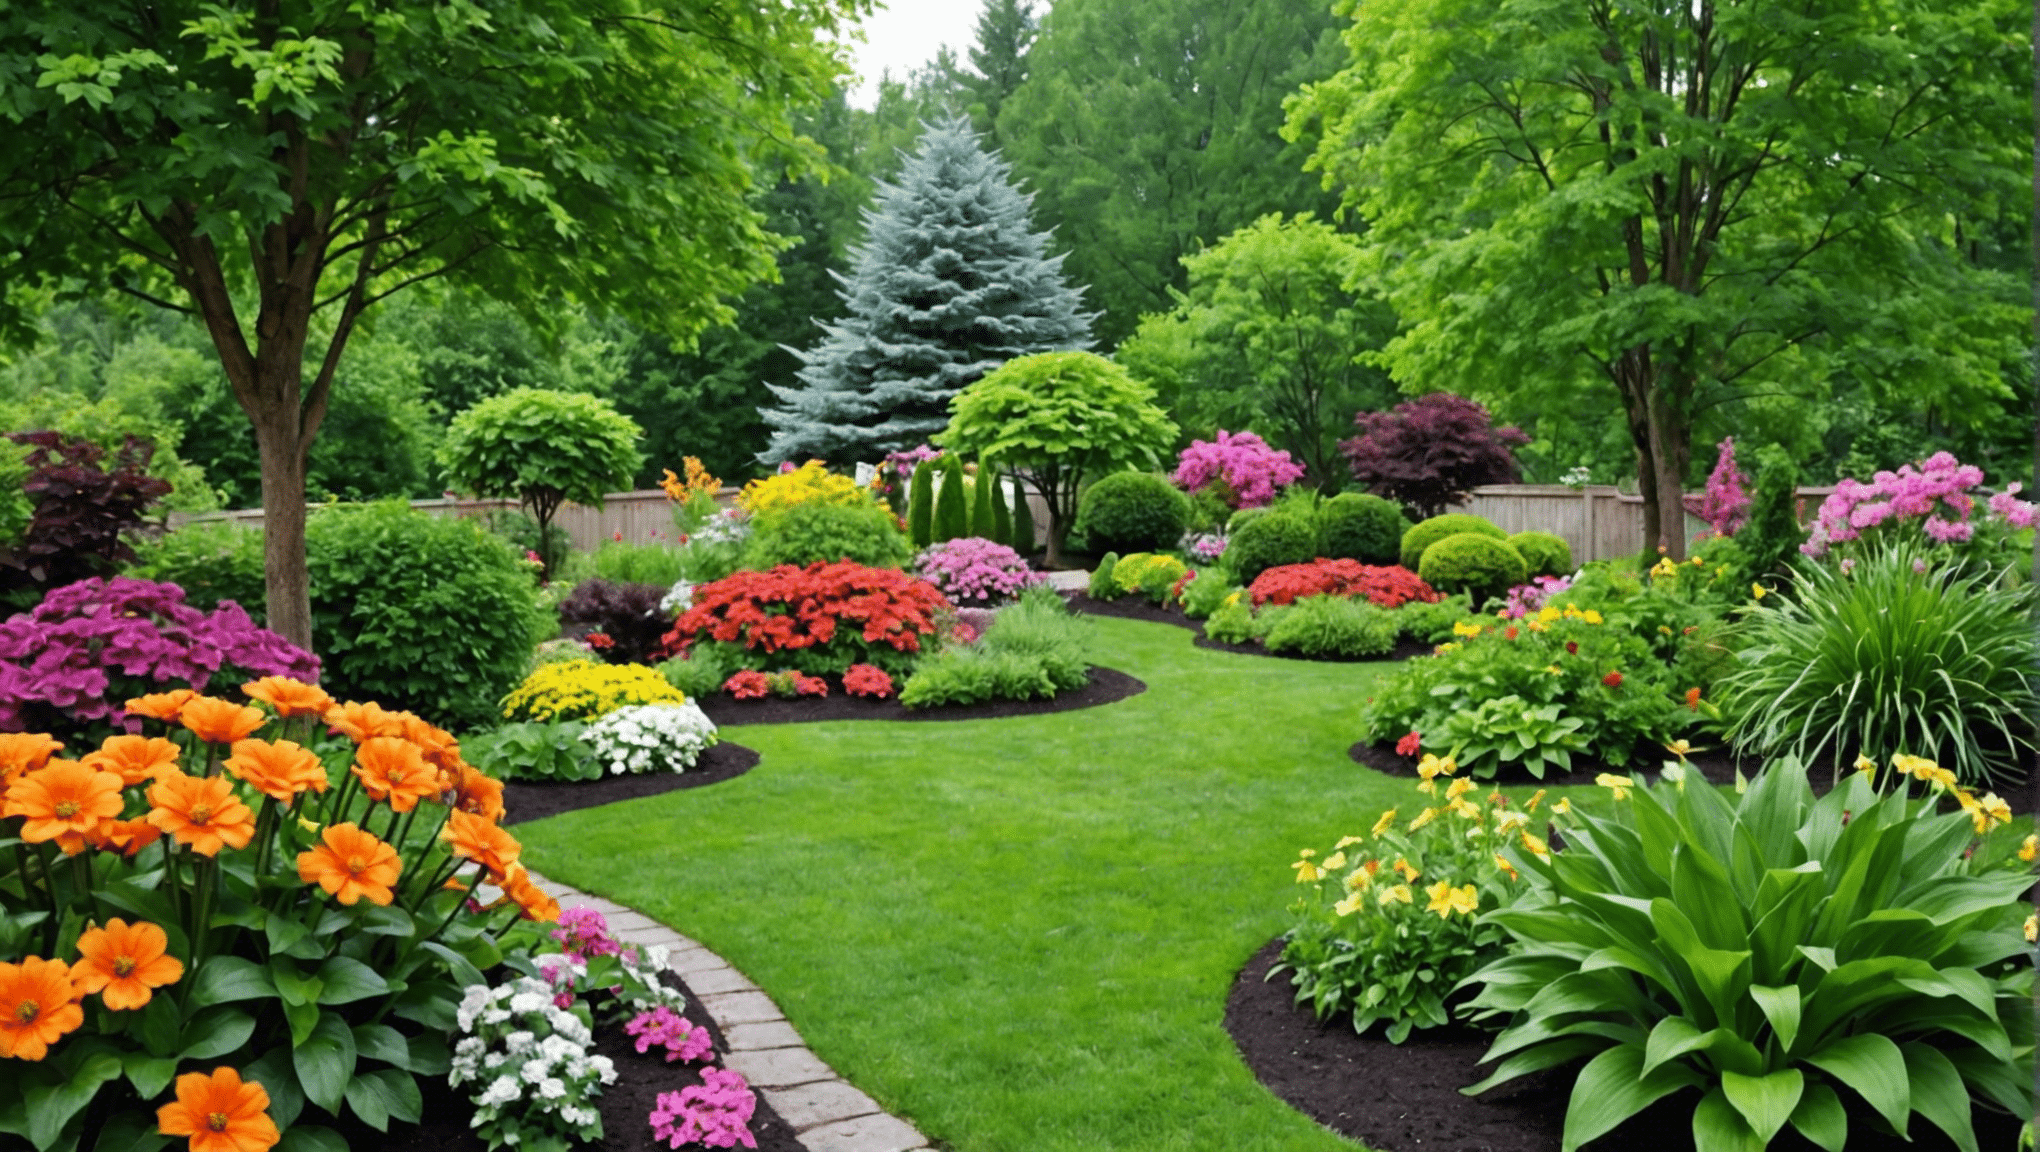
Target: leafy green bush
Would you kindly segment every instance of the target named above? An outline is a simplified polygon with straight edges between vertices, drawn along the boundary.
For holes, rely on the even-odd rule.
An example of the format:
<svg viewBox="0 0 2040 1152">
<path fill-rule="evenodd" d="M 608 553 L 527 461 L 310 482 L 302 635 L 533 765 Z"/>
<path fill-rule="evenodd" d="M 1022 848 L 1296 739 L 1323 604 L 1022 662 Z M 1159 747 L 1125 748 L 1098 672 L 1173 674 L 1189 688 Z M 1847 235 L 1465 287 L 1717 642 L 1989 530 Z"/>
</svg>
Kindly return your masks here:
<svg viewBox="0 0 2040 1152">
<path fill-rule="evenodd" d="M 1828 758 L 1837 768 L 1861 749 L 1902 747 L 1946 763 L 1967 779 L 1980 780 L 2014 766 L 2014 753 L 2033 746 L 2022 720 L 2033 709 L 2035 643 L 2030 619 L 2031 587 L 2008 587 L 1958 563 L 1928 564 L 1911 551 L 1891 546 L 1868 553 L 1845 574 L 1838 566 L 1805 564 L 1793 593 L 1762 600 L 1749 616 L 1738 654 L 1739 667 L 1717 685 L 1735 745 L 1754 752 Z"/>
<path fill-rule="evenodd" d="M 153 539 L 138 540 L 134 545 L 138 560 L 126 573 L 137 578 L 176 584 L 186 592 L 186 604 L 208 612 L 225 599 L 239 604 L 259 626 L 266 621 L 266 567 L 263 552 L 263 533 L 258 529 L 224 520 L 195 522 Z"/>
<path fill-rule="evenodd" d="M 1317 529 L 1308 517 L 1285 510 L 1275 510 L 1253 518 L 1233 530 L 1228 542 L 1225 559 L 1240 581 L 1249 583 L 1265 569 L 1286 564 L 1306 563 L 1317 557 L 1318 545 Z"/>
<path fill-rule="evenodd" d="M 1394 647 L 1399 627 L 1393 613 L 1360 599 L 1315 594 L 1295 601 L 1290 610 L 1276 618 L 1263 637 L 1264 646 L 1272 653 L 1293 653 L 1307 657 L 1345 659 L 1364 659 L 1384 655 Z"/>
<path fill-rule="evenodd" d="M 1356 493 L 1343 493 L 1326 501 L 1316 510 L 1320 540 L 1320 555 L 1326 558 L 1349 558 L 1371 565 L 1388 566 L 1399 562 L 1401 541 L 1411 526 L 1398 505 L 1381 497 Z"/>
<path fill-rule="evenodd" d="M 1115 599 L 1126 592 L 1114 581 L 1114 572 L 1120 556 L 1115 552 L 1107 552 L 1098 561 L 1091 575 L 1087 591 L 1088 595 L 1095 599 Z"/>
<path fill-rule="evenodd" d="M 1085 489 L 1080 500 L 1077 528 L 1088 540 L 1093 551 L 1102 549 L 1125 552 L 1151 552 L 1175 547 L 1187 528 L 1191 512 L 1190 500 L 1162 475 L 1138 472 L 1118 472 L 1099 478 Z"/>
<path fill-rule="evenodd" d="M 739 657 L 741 645 L 716 642 L 694 644 L 683 657 L 668 660 L 658 665 L 658 670 L 670 684 L 692 699 L 707 699 L 721 691 L 729 677 L 746 666 Z"/>
<path fill-rule="evenodd" d="M 1204 626 L 1205 635 L 1215 641 L 1227 644 L 1247 644 L 1260 640 L 1288 608 L 1284 607 L 1269 608 L 1257 615 L 1253 610 L 1243 589 L 1236 595 L 1228 595 L 1210 615 Z"/>
<path fill-rule="evenodd" d="M 1462 594 L 1445 597 L 1434 604 L 1411 600 L 1394 611 L 1402 634 L 1422 643 L 1438 644 L 1450 641 L 1453 636 L 1452 626 L 1473 615 L 1469 598 Z"/>
<path fill-rule="evenodd" d="M 900 689 L 899 700 L 908 708 L 1045 698 L 1088 684 L 1087 622 L 1070 615 L 1059 595 L 1044 586 L 1034 586 L 1015 603 L 1000 609 L 976 645 L 951 645 L 920 661 Z"/>
<path fill-rule="evenodd" d="M 507 780 L 576 781 L 599 779 L 606 770 L 589 745 L 580 738 L 586 726 L 578 721 L 533 722 L 509 722 L 494 729 L 462 738 L 461 751 L 467 762 L 494 777 Z"/>
<path fill-rule="evenodd" d="M 1648 790 L 1616 775 L 1602 778 L 1615 797 L 1615 813 L 1597 817 L 1574 809 L 1562 822 L 1563 852 L 1523 839 L 1509 851 L 1531 885 L 1511 906 L 1486 917 L 1514 937 L 1508 954 L 1472 976 L 1474 1019 L 1507 1024 L 1484 1059 L 1501 1063 L 1469 1092 L 1481 1092 L 1525 1074 L 1590 1056 L 1573 1085 L 1561 1146 L 1572 1152 L 1673 1091 L 1698 1089 L 1692 1132 L 1701 1149 L 1763 1149 L 1788 1124 L 1821 1148 L 1839 1152 L 1850 1144 L 1843 1089 L 1902 1135 L 1915 1113 L 1973 1150 L 1971 1091 L 2018 1115 L 2032 1115 L 2032 970 L 2020 933 L 2030 875 L 1999 852 L 1975 851 L 1971 814 L 1936 814 L 1936 799 L 1909 801 L 1902 785 L 1883 793 L 1861 772 L 1816 801 L 1799 761 L 1776 759 L 1739 798 L 1678 773 Z"/>
<path fill-rule="evenodd" d="M 1563 576 L 1572 574 L 1575 570 L 1570 546 L 1564 538 L 1552 533 L 1537 531 L 1527 531 L 1508 536 L 1507 541 L 1524 560 L 1528 577 L 1543 576 Z"/>
<path fill-rule="evenodd" d="M 662 543 L 636 544 L 619 541 L 609 541 L 601 544 L 593 554 L 593 575 L 599 578 L 621 584 L 649 584 L 668 587 L 685 577 L 684 560 L 678 548 Z"/>
<path fill-rule="evenodd" d="M 1140 592 L 1155 604 L 1166 604 L 1174 584 L 1190 569 L 1174 556 L 1150 553 L 1133 553 L 1118 559 L 1112 570 L 1112 581 L 1122 593 Z"/>
<path fill-rule="evenodd" d="M 1781 445 L 1767 445 L 1757 453 L 1758 475 L 1752 493 L 1748 520 L 1735 536 L 1745 557 L 1746 570 L 1740 575 L 1749 580 L 1759 580 L 1788 569 L 1800 556 L 1798 549 L 1809 537 L 1798 516 L 1797 490 L 1801 478 L 1797 464 Z"/>
<path fill-rule="evenodd" d="M 1220 565 L 1199 570 L 1196 576 L 1185 586 L 1182 598 L 1182 605 L 1185 615 L 1194 619 L 1203 619 L 1212 615 L 1231 594 L 1240 592 L 1244 600 L 1244 590 L 1231 580 L 1228 570 Z"/>
<path fill-rule="evenodd" d="M 1225 533 L 1229 536 L 1236 533 L 1246 525 L 1270 513 L 1271 507 L 1261 507 L 1242 509 L 1234 512 L 1225 521 Z"/>
<path fill-rule="evenodd" d="M 1409 528 L 1402 537 L 1398 557 L 1402 566 L 1412 571 L 1418 571 L 1423 553 L 1433 544 L 1449 536 L 1465 533 L 1474 533 L 1505 541 L 1508 534 L 1483 517 L 1461 513 L 1451 513 L 1427 519 Z"/>
<path fill-rule="evenodd" d="M 845 560 L 868 567 L 905 569 L 914 558 L 909 539 L 889 510 L 874 503 L 844 504 L 809 501 L 759 519 L 743 554 L 742 567 L 763 571 L 783 563 L 802 567 Z"/>
<path fill-rule="evenodd" d="M 1526 566 L 1522 556 L 1504 540 L 1477 533 L 1460 533 L 1440 540 L 1426 548 L 1417 571 L 1422 579 L 1440 591 L 1446 593 L 1465 592 L 1476 601 L 1501 594 L 1527 580 Z"/>
<path fill-rule="evenodd" d="M 323 509 L 311 517 L 306 529 L 315 640 L 324 663 L 321 683 L 334 697 L 378 700 L 447 725 L 471 725 L 494 717 L 496 702 L 520 680 L 535 642 L 553 627 L 536 608 L 530 572 L 508 545 L 471 522 L 416 513 L 401 501 Z"/>
</svg>

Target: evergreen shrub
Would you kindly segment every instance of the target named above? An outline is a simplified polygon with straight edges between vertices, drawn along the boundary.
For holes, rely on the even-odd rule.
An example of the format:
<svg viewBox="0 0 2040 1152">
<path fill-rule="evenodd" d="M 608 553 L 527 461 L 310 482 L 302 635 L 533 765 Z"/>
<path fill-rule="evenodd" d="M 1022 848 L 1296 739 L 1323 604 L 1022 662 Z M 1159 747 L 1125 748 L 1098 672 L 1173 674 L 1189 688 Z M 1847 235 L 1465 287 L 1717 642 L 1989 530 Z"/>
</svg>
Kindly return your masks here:
<svg viewBox="0 0 2040 1152">
<path fill-rule="evenodd" d="M 1504 593 L 1509 588 L 1525 582 L 1527 575 L 1524 560 L 1507 541 L 1478 533 L 1461 533 L 1443 538 L 1425 549 L 1418 571 L 1419 576 L 1432 587 L 1446 593 L 1465 592 L 1477 601 Z"/>
<path fill-rule="evenodd" d="M 1411 525 L 1395 503 L 1377 496 L 1355 493 L 1344 493 L 1325 501 L 1317 511 L 1321 556 L 1333 559 L 1352 559 L 1371 565 L 1389 565 L 1400 562 L 1401 541 Z"/>
<path fill-rule="evenodd" d="M 1287 510 L 1277 510 L 1258 514 L 1241 525 L 1236 516 L 1226 551 L 1226 561 L 1240 580 L 1250 582 L 1267 568 L 1283 565 L 1305 563 L 1317 558 L 1318 534 L 1315 524 L 1303 515 Z"/>
<path fill-rule="evenodd" d="M 939 543 L 970 535 L 962 463 L 950 457 L 937 486 L 930 543 Z"/>
<path fill-rule="evenodd" d="M 1419 572 L 1422 555 L 1429 546 L 1448 536 L 1464 533 L 1475 533 L 1506 542 L 1508 534 L 1483 517 L 1461 513 L 1450 513 L 1426 519 L 1409 528 L 1402 537 L 1399 553 L 1401 566 Z"/>
<path fill-rule="evenodd" d="M 156 538 L 136 541 L 137 562 L 125 573 L 142 579 L 175 584 L 184 590 L 186 604 L 201 610 L 210 610 L 224 600 L 240 605 L 259 626 L 266 621 L 266 568 L 261 530 L 224 520 L 194 522 Z"/>
<path fill-rule="evenodd" d="M 1187 527 L 1191 510 L 1188 498 L 1161 475 L 1137 472 L 1119 472 L 1102 477 L 1085 489 L 1080 501 L 1077 529 L 1087 537 L 1093 550 L 1102 549 L 1125 552 L 1152 552 L 1175 547 Z"/>
<path fill-rule="evenodd" d="M 1523 558 L 1529 576 L 1567 576 L 1576 571 L 1569 543 L 1562 537 L 1552 533 L 1537 531 L 1525 531 L 1508 537 L 1508 542 Z"/>
</svg>

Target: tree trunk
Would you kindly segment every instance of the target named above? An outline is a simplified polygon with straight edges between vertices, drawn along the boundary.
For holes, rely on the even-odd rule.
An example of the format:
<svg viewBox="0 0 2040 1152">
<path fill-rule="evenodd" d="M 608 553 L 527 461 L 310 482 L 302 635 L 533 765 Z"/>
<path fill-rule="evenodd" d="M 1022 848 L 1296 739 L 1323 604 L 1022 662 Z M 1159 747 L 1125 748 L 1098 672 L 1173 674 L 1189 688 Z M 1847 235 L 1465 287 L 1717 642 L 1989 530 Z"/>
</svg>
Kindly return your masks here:
<svg viewBox="0 0 2040 1152">
<path fill-rule="evenodd" d="M 312 622 L 309 601 L 309 577 L 304 542 L 307 516 L 305 450 L 295 405 L 288 408 L 266 408 L 252 414 L 260 459 L 263 509 L 267 628 L 309 651 L 312 647 Z"/>
</svg>

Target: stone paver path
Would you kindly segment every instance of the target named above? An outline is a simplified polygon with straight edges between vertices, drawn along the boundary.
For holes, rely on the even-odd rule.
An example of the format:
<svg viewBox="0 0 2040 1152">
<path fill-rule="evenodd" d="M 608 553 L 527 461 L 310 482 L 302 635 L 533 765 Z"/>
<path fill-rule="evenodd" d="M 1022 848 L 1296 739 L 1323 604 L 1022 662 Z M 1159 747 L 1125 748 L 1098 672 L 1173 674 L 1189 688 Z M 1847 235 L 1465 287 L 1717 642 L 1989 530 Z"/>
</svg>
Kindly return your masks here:
<svg viewBox="0 0 2040 1152">
<path fill-rule="evenodd" d="M 908 1123 L 885 1112 L 872 1098 L 850 1085 L 809 1050 L 772 1000 L 727 962 L 692 939 L 615 902 L 581 892 L 533 873 L 531 878 L 565 907 L 586 906 L 604 914 L 613 936 L 644 948 L 663 946 L 670 951 L 668 966 L 681 977 L 722 1031 L 729 1049 L 722 1063 L 743 1076 L 795 1130 L 798 1139 L 811 1152 L 933 1152 L 930 1142 Z"/>
</svg>

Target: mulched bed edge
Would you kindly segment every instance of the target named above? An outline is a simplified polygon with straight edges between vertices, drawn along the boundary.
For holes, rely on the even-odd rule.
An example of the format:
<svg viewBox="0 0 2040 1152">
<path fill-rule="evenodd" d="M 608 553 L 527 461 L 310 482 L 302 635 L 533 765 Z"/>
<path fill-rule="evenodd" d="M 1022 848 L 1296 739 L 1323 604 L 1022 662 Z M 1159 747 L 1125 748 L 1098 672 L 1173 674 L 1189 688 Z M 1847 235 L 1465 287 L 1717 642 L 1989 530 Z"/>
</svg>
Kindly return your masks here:
<svg viewBox="0 0 2040 1152">
<path fill-rule="evenodd" d="M 1396 647 L 1384 655 L 1357 660 L 1329 657 L 1313 657 L 1269 652 L 1259 643 L 1239 644 L 1216 641 L 1206 634 L 1203 622 L 1191 619 L 1180 608 L 1159 606 L 1139 595 L 1131 595 L 1114 600 L 1098 600 L 1082 592 L 1067 594 L 1066 598 L 1072 611 L 1079 614 L 1130 619 L 1167 624 L 1192 631 L 1192 644 L 1199 648 L 1282 660 L 1345 663 L 1366 663 L 1384 661 L 1401 661 L 1432 654 L 1435 646 L 1399 636 Z"/>
<path fill-rule="evenodd" d="M 1004 718 L 1056 713 L 1110 704 L 1146 692 L 1145 682 L 1114 669 L 1093 665 L 1086 685 L 1046 699 L 996 701 L 971 705 L 948 705 L 910 710 L 895 698 L 881 699 L 851 696 L 840 691 L 840 684 L 833 685 L 830 696 L 801 698 L 766 697 L 754 700 L 737 700 L 724 694 L 696 700 L 706 715 L 719 726 L 813 722 L 837 720 L 954 721 Z"/>
<path fill-rule="evenodd" d="M 507 781 L 504 790 L 505 816 L 501 822 L 504 826 L 543 818 L 569 811 L 718 783 L 741 775 L 760 763 L 760 753 L 746 746 L 725 740 L 704 751 L 691 771 L 675 773 L 667 772 L 605 776 L 595 781 Z"/>
</svg>

